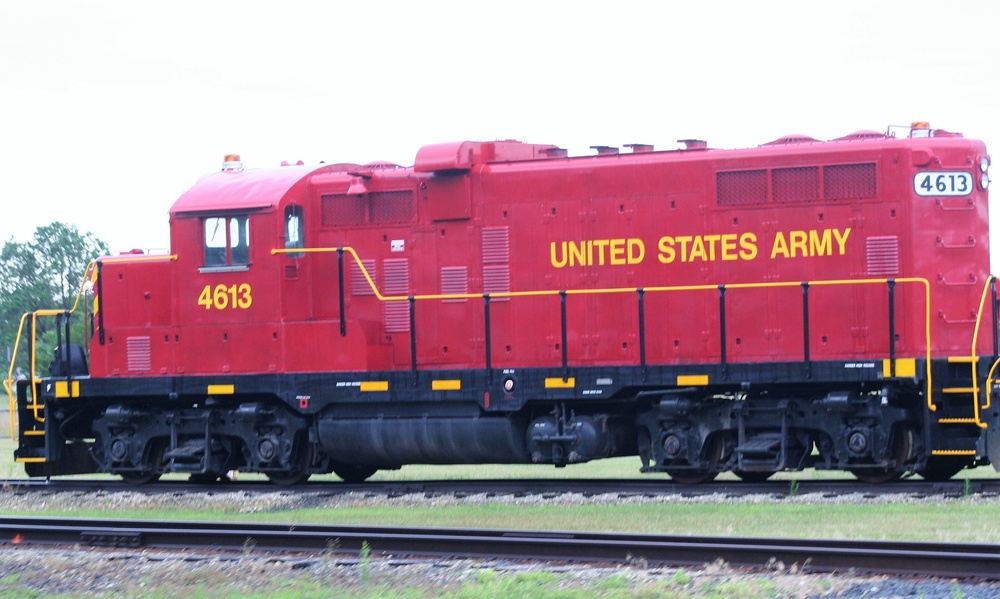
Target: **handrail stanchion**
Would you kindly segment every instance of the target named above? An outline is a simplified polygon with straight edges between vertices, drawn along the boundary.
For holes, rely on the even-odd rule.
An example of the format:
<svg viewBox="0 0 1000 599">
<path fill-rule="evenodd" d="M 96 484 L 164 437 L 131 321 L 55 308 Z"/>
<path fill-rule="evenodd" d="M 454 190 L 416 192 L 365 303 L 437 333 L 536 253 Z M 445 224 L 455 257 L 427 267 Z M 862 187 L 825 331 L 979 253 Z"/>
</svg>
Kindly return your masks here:
<svg viewBox="0 0 1000 599">
<path fill-rule="evenodd" d="M 806 378 L 811 378 L 811 365 L 810 342 L 809 309 L 809 282 L 803 280 L 802 284 L 803 325 L 804 360 L 805 372 Z"/>
<path fill-rule="evenodd" d="M 567 319 L 566 304 L 567 294 L 566 290 L 560 290 L 561 320 L 561 340 L 563 380 L 568 381 L 568 374 L 567 325 Z"/>
<path fill-rule="evenodd" d="M 411 370 L 412 368 L 414 386 L 417 386 L 418 382 L 417 361 L 417 348 L 415 322 L 415 298 L 411 294 L 408 298 L 410 333 Z"/>
<path fill-rule="evenodd" d="M 998 321 L 998 302 L 996 284 L 996 278 L 992 277 L 990 282 L 992 303 L 991 301 L 992 308 L 993 354 L 994 360 L 1000 357 L 1000 336 L 998 336 L 998 327 L 1000 327 L 1000 321 Z"/>
<path fill-rule="evenodd" d="M 338 256 L 338 274 L 339 296 L 340 328 L 340 335 L 344 338 L 346 335 L 345 300 L 345 291 L 344 287 L 345 282 L 344 267 L 344 250 L 341 246 L 337 248 Z"/>
<path fill-rule="evenodd" d="M 887 279 L 888 293 L 888 315 L 889 337 L 889 358 L 890 378 L 895 378 L 896 374 L 895 325 L 895 279 Z"/>
<path fill-rule="evenodd" d="M 727 377 L 727 352 L 726 323 L 726 314 L 725 303 L 726 285 L 718 284 L 719 300 L 719 313 L 720 335 L 720 355 L 723 377 Z"/>
<path fill-rule="evenodd" d="M 103 261 L 97 261 L 97 296 L 100 303 L 97 310 L 97 314 L 98 324 L 97 322 L 99 342 L 101 346 L 105 345 L 105 336 L 104 315 L 106 307 L 103 291 L 103 278 L 102 274 L 103 266 Z"/>
<path fill-rule="evenodd" d="M 642 380 L 646 380 L 647 373 L 646 358 L 645 316 L 644 300 L 645 292 L 643 288 L 637 288 L 638 300 L 638 315 L 639 337 L 639 346 L 641 373 Z"/>
<path fill-rule="evenodd" d="M 490 301 L 490 293 L 483 293 L 484 305 L 485 343 L 485 355 L 486 381 L 487 385 L 492 383 L 491 337 Z"/>
</svg>

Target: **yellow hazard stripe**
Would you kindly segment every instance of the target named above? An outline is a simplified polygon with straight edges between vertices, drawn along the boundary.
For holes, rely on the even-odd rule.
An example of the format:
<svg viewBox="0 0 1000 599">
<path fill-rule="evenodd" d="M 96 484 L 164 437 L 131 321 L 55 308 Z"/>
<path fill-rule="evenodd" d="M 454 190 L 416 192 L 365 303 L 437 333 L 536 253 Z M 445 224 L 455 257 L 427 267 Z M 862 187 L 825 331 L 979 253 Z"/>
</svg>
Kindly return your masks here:
<svg viewBox="0 0 1000 599">
<path fill-rule="evenodd" d="M 80 396 L 80 385 L 79 381 L 72 381 L 71 383 L 66 381 L 55 381 L 55 396 L 58 398 L 69 398 L 71 397 L 76 398 Z"/>
<path fill-rule="evenodd" d="M 916 366 L 915 359 L 911 358 L 895 359 L 895 377 L 912 377 L 916 376 Z M 887 378 L 891 377 L 891 359 L 883 359 L 883 377 Z"/>
<path fill-rule="evenodd" d="M 679 375 L 677 378 L 677 386 L 707 386 L 709 383 L 709 379 L 708 375 Z"/>
<path fill-rule="evenodd" d="M 565 380 L 559 377 L 545 378 L 545 388 L 571 388 L 575 387 L 575 377 L 570 377 Z"/>
<path fill-rule="evenodd" d="M 235 386 L 231 384 L 227 385 L 221 385 L 218 384 L 214 385 L 208 385 L 207 390 L 208 395 L 233 395 L 235 392 Z"/>
<path fill-rule="evenodd" d="M 360 391 L 365 392 L 371 392 L 388 391 L 389 387 L 389 381 L 362 381 L 360 384 Z"/>
<path fill-rule="evenodd" d="M 457 379 L 451 380 L 432 380 L 432 391 L 446 391 L 461 390 L 461 380 Z"/>
</svg>

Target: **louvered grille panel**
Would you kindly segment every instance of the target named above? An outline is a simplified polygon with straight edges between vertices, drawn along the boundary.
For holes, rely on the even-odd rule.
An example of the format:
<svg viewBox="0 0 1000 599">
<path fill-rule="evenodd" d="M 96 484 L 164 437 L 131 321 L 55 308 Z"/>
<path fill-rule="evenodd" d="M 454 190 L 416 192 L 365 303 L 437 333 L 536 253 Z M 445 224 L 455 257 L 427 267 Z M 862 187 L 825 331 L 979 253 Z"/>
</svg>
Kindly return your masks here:
<svg viewBox="0 0 1000 599">
<path fill-rule="evenodd" d="M 794 168 L 773 169 L 772 174 L 773 196 L 775 202 L 797 202 L 818 200 L 820 195 L 819 172 L 818 167 L 798 167 Z"/>
<path fill-rule="evenodd" d="M 151 338 L 148 336 L 133 336 L 126 339 L 127 362 L 129 372 L 148 372 L 151 368 Z"/>
<path fill-rule="evenodd" d="M 899 249 L 897 236 L 876 236 L 867 238 L 866 244 L 867 254 L 867 275 L 872 276 L 894 276 L 899 274 Z"/>
<path fill-rule="evenodd" d="M 384 285 L 384 294 L 389 295 L 408 295 L 410 286 L 409 277 L 409 259 L 387 259 L 383 261 Z M 385 302 L 384 307 L 386 332 L 408 332 L 410 329 L 408 301 L 403 300 Z"/>
<path fill-rule="evenodd" d="M 393 191 L 389 192 L 375 192 L 370 194 L 371 224 L 396 224 L 412 222 L 414 214 L 413 207 L 413 193 L 409 191 Z"/>
<path fill-rule="evenodd" d="M 492 227 L 490 228 L 484 228 L 482 232 L 482 252 L 484 264 L 496 264 L 509 262 L 510 249 L 509 244 L 509 231 L 508 227 Z"/>
<path fill-rule="evenodd" d="M 483 273 L 483 285 L 485 293 L 497 293 L 510 291 L 510 272 L 509 265 L 505 264 L 501 265 L 492 265 L 484 266 Z M 491 301 L 497 302 L 502 301 L 509 301 L 510 297 L 501 297 L 499 298 L 491 298 Z"/>
<path fill-rule="evenodd" d="M 461 267 L 442 267 L 441 272 L 441 293 L 445 295 L 468 294 L 468 268 L 463 266 Z M 441 300 L 444 303 L 462 303 L 468 301 L 465 299 L 453 298 Z"/>
<path fill-rule="evenodd" d="M 828 200 L 833 200 L 859 198 L 871 198 L 877 196 L 876 173 L 876 167 L 874 163 L 865 163 L 861 164 L 824 166 L 824 197 Z"/>
<path fill-rule="evenodd" d="M 767 170 L 754 170 L 723 172 L 717 173 L 717 200 L 719 205 L 738 205 L 761 204 L 766 202 L 768 193 L 767 184 Z"/>
<path fill-rule="evenodd" d="M 351 293 L 355 296 L 371 296 L 375 295 L 374 290 L 365 277 L 361 268 L 356 261 L 352 261 L 350 273 L 351 281 Z M 373 259 L 365 259 L 361 261 L 364 267 L 373 281 L 377 281 L 376 270 L 376 261 Z"/>
</svg>

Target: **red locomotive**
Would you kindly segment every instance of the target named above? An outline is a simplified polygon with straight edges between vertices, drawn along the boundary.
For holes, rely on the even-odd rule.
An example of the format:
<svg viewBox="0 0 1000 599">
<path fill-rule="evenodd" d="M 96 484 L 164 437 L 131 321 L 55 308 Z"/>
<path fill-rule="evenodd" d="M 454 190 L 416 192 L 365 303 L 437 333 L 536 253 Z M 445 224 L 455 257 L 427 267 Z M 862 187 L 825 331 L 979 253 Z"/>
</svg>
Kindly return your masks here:
<svg viewBox="0 0 1000 599">
<path fill-rule="evenodd" d="M 679 482 L 703 482 L 726 470 L 759 481 L 780 470 L 844 469 L 869 482 L 889 481 L 909 472 L 945 479 L 965 467 L 998 461 L 992 375 L 998 352 L 996 294 L 989 268 L 987 196 L 989 158 L 982 143 L 919 123 L 896 134 L 862 131 L 828 142 L 793 135 L 747 150 L 716 150 L 695 139 L 673 152 L 632 144 L 627 152 L 601 146 L 594 156 L 568 157 L 559 147 L 506 141 L 438 144 L 421 148 L 411 168 L 383 162 L 243 170 L 235 156 L 180 197 L 171 209 L 171 255 L 103 258 L 95 261 L 89 351 L 72 344 L 68 325 L 49 377 L 20 381 L 14 386 L 19 443 L 15 458 L 34 476 L 109 471 L 138 484 L 172 471 L 211 481 L 229 470 L 260 472 L 285 485 L 331 471 L 352 482 L 403 464 L 520 463 L 567 464 L 620 455 L 639 455 L 645 472 L 666 472 Z"/>
</svg>

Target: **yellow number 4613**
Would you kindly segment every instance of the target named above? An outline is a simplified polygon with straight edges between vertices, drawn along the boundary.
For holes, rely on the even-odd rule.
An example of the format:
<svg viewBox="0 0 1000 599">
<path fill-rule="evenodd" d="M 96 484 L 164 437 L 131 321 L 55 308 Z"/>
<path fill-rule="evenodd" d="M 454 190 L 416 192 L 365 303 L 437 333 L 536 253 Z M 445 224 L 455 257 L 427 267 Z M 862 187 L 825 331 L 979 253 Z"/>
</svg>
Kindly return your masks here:
<svg viewBox="0 0 1000 599">
<path fill-rule="evenodd" d="M 247 283 L 228 285 L 221 284 L 214 286 L 206 285 L 200 294 L 198 300 L 198 304 L 208 309 L 214 308 L 220 310 L 229 308 L 236 309 L 248 309 L 252 304 L 251 286 Z"/>
</svg>

